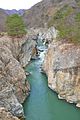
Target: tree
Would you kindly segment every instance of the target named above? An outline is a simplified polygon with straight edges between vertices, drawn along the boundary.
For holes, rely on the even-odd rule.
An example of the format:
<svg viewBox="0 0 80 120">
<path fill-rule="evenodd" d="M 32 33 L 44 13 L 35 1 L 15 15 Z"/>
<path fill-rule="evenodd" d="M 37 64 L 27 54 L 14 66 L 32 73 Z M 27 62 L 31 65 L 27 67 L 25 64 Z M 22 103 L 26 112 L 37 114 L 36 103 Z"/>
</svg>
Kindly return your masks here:
<svg viewBox="0 0 80 120">
<path fill-rule="evenodd" d="M 12 36 L 15 37 L 13 36 L 20 37 L 26 34 L 25 26 L 21 16 L 18 15 L 18 14 L 15 14 L 11 15 L 7 17 L 6 26 L 7 31 L 8 35 Z"/>
</svg>

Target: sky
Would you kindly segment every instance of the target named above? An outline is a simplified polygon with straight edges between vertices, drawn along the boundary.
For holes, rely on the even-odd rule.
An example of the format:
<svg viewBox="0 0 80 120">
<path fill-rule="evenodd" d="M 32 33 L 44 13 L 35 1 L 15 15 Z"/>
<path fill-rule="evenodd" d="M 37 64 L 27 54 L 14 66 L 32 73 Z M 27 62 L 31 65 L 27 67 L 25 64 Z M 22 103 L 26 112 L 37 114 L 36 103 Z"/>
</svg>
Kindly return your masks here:
<svg viewBox="0 0 80 120">
<path fill-rule="evenodd" d="M 35 4 L 43 0 L 0 0 L 0 8 L 7 9 L 18 9 L 16 10 L 23 9 L 28 9 Z"/>
</svg>

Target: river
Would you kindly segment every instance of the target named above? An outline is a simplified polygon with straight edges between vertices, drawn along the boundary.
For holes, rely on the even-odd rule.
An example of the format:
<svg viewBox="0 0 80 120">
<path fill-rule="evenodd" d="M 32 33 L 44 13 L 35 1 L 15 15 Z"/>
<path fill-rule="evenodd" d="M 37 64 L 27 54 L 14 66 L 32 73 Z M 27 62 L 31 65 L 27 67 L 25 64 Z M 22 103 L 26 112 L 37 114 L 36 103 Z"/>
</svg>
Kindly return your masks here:
<svg viewBox="0 0 80 120">
<path fill-rule="evenodd" d="M 43 61 L 44 51 L 40 53 L 40 59 L 34 60 L 32 60 L 28 66 L 27 65 L 26 71 L 30 72 L 30 74 L 27 78 L 31 86 L 31 90 L 30 95 L 25 101 L 23 105 L 24 108 L 25 118 L 26 116 L 25 120 L 80 120 L 80 109 L 75 107 L 75 105 L 71 104 L 68 103 L 63 100 L 59 100 L 56 93 L 49 89 L 48 87 L 47 76 L 45 74 L 41 73 L 41 72 L 40 68 Z"/>
</svg>

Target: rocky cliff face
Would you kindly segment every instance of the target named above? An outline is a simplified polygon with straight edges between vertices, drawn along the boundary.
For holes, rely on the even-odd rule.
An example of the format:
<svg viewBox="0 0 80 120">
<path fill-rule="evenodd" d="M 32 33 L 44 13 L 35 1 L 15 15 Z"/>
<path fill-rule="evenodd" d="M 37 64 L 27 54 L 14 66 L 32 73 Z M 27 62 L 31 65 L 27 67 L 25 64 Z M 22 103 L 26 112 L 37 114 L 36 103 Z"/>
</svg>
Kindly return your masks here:
<svg viewBox="0 0 80 120">
<path fill-rule="evenodd" d="M 19 55 L 19 60 L 22 66 L 25 67 L 29 62 L 33 56 L 36 57 L 36 51 L 37 53 L 36 48 L 36 41 L 34 41 L 34 40 L 29 37 L 31 36 L 28 36 L 28 38 L 26 42 L 22 45 L 21 53 Z"/>
<path fill-rule="evenodd" d="M 58 31 L 54 28 L 56 27 L 52 26 L 49 28 L 45 28 L 39 27 L 41 28 L 37 28 L 33 29 L 35 28 L 31 28 L 27 31 L 28 33 L 28 38 L 29 40 L 33 40 L 37 42 L 36 43 L 39 41 L 39 42 L 42 41 L 43 41 L 45 45 L 47 42 L 47 44 L 52 42 L 53 40 L 54 39 L 55 39 L 58 33 Z M 38 44 L 36 44 L 36 45 L 37 45 Z"/>
<path fill-rule="evenodd" d="M 9 112 L 4 108 L 0 108 L 0 120 L 20 120 L 16 117 L 13 117 L 11 113 Z"/>
<path fill-rule="evenodd" d="M 44 64 L 43 67 L 44 65 L 44 70 L 48 76 L 48 84 L 50 88 L 58 93 L 58 97 L 61 99 L 65 99 L 68 101 L 66 102 L 75 103 L 77 107 L 80 107 L 80 46 L 69 43 L 63 42 L 64 43 L 60 42 L 56 42 L 50 45 L 46 55 L 45 58 Z"/>
<path fill-rule="evenodd" d="M 23 108 L 21 104 L 22 103 L 24 102 L 25 98 L 29 95 L 30 87 L 30 86 L 27 80 L 26 79 L 26 75 L 24 70 L 22 66 L 27 65 L 28 63 L 28 59 L 29 57 L 29 61 L 32 56 L 32 49 L 34 48 L 35 44 L 36 43 L 30 40 L 30 43 L 27 43 L 27 37 L 24 37 L 20 39 L 21 38 L 15 38 L 13 39 L 7 36 L 4 36 L 0 38 L 0 108 L 3 107 L 5 108 L 12 113 L 12 115 L 19 117 L 25 116 L 24 115 Z M 25 52 L 21 50 L 23 49 L 25 48 Z M 27 46 L 25 45 L 28 44 Z M 24 56 L 21 55 L 23 54 Z M 26 57 L 24 57 L 25 55 Z M 26 60 L 24 59 L 26 58 Z M 26 61 L 26 63 L 24 62 Z"/>
</svg>

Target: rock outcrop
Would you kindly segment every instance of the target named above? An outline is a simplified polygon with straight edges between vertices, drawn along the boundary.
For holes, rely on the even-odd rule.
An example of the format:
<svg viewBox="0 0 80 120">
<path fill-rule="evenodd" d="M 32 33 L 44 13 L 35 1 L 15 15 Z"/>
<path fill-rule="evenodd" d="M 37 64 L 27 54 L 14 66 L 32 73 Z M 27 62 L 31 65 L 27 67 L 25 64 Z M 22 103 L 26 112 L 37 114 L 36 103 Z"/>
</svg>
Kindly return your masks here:
<svg viewBox="0 0 80 120">
<path fill-rule="evenodd" d="M 40 29 L 38 36 L 39 41 L 40 39 L 46 44 L 48 44 L 52 42 L 54 38 L 55 39 L 56 38 L 58 31 L 54 28 L 56 27 L 51 26 L 53 27 L 48 28 L 50 29 L 46 28 Z"/>
<path fill-rule="evenodd" d="M 3 107 L 7 110 L 11 112 L 11 114 L 15 116 L 20 117 L 24 116 L 23 108 L 21 104 L 22 103 L 24 102 L 25 98 L 29 95 L 30 87 L 30 86 L 27 80 L 26 79 L 26 74 L 23 68 L 23 66 L 27 65 L 28 63 L 28 59 L 30 60 L 32 56 L 32 51 L 35 46 L 35 42 L 32 40 L 28 41 L 27 38 L 28 37 L 18 38 L 11 38 L 6 35 L 0 38 L 0 108 Z"/>
<path fill-rule="evenodd" d="M 20 120 L 16 117 L 12 117 L 14 116 L 4 108 L 0 108 L 0 120 Z"/>
<path fill-rule="evenodd" d="M 25 67 L 29 62 L 33 56 L 36 57 L 36 51 L 37 53 L 36 46 L 36 41 L 33 40 L 33 37 L 31 39 L 31 36 L 28 36 L 27 40 L 22 46 L 21 53 L 19 55 L 19 60 L 22 66 Z M 31 35 L 33 36 L 35 35 Z"/>
<path fill-rule="evenodd" d="M 66 99 L 67 101 L 67 102 L 71 103 L 75 103 L 77 107 L 80 107 L 80 47 L 79 45 L 75 45 L 70 43 L 62 42 L 64 43 L 60 42 L 55 42 L 51 44 L 48 49 L 47 53 L 45 57 L 43 68 L 44 70 L 48 76 L 48 84 L 50 88 L 58 93 L 58 97 L 61 99 Z"/>
<path fill-rule="evenodd" d="M 31 28 L 27 31 L 28 33 L 28 38 L 29 40 L 33 40 L 37 42 L 37 43 L 41 41 L 42 41 L 45 43 L 43 44 L 50 43 L 54 40 L 53 39 L 57 38 L 56 37 L 58 32 L 55 28 L 56 27 L 52 26 L 49 28 L 45 27 L 45 28 L 40 27 L 42 28 L 35 28 L 37 29 Z"/>
</svg>

